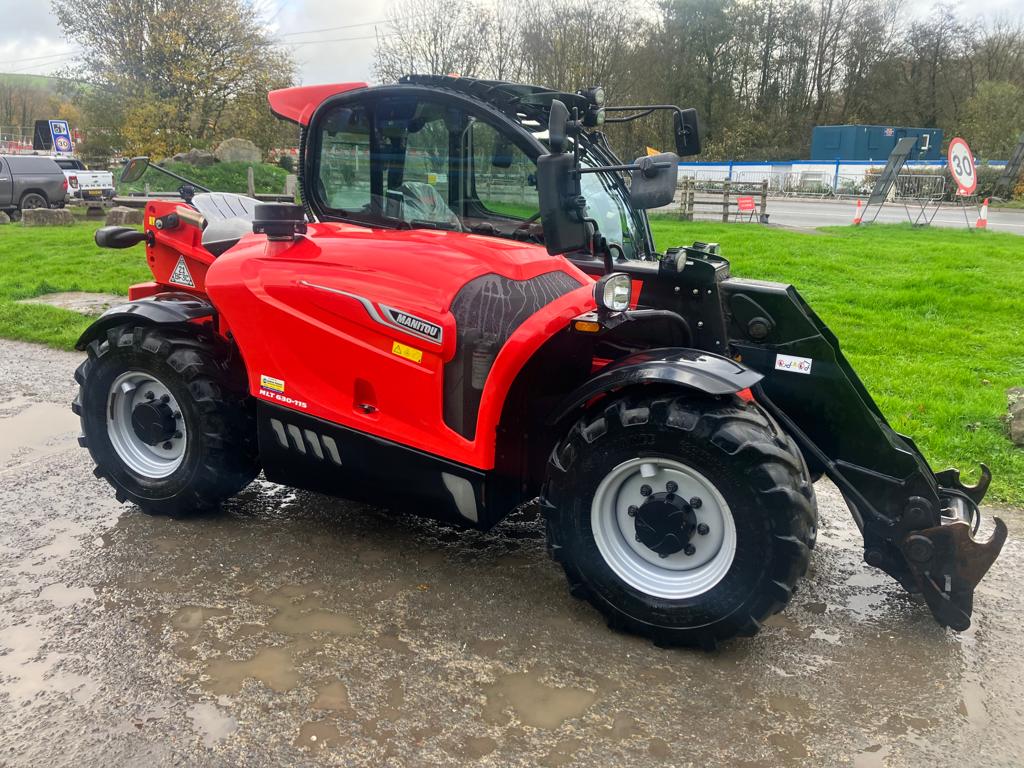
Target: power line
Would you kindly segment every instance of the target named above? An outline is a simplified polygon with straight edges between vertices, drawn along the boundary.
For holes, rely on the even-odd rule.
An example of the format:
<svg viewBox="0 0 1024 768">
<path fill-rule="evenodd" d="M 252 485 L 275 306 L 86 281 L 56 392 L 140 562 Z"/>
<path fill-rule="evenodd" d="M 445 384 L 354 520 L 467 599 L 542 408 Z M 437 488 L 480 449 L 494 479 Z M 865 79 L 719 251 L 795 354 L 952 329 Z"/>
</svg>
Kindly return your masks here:
<svg viewBox="0 0 1024 768">
<path fill-rule="evenodd" d="M 61 53 L 44 55 L 44 56 L 29 57 L 0 61 L 0 65 L 15 64 L 21 64 L 27 61 L 35 61 L 43 59 L 55 59 L 79 53 L 83 50 L 81 49 L 77 49 Z"/>
</svg>

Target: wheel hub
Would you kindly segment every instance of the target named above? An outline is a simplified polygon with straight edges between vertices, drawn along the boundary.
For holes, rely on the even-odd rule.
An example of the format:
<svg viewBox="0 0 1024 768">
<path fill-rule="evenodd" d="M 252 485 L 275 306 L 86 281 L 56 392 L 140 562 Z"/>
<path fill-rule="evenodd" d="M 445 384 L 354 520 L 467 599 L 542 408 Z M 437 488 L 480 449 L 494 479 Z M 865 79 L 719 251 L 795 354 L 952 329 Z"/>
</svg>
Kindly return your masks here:
<svg viewBox="0 0 1024 768">
<path fill-rule="evenodd" d="M 667 492 L 659 492 L 648 496 L 642 505 L 638 507 L 635 516 L 635 528 L 637 540 L 664 558 L 688 548 L 692 537 L 697 528 L 697 518 L 693 507 L 684 499 L 675 493 Z"/>
<path fill-rule="evenodd" d="M 174 437 L 176 429 L 176 423 L 173 412 L 167 403 L 160 401 L 148 401 L 136 405 L 132 412 L 132 427 L 136 435 L 145 443 L 151 446 L 163 443 Z"/>
</svg>

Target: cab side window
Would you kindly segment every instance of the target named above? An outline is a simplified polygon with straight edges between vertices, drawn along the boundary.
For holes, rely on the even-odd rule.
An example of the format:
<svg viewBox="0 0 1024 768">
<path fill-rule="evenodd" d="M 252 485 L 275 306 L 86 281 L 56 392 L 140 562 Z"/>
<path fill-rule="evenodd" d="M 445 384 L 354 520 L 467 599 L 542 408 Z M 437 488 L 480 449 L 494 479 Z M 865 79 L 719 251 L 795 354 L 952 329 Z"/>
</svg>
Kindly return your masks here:
<svg viewBox="0 0 1024 768">
<path fill-rule="evenodd" d="M 319 196 L 325 205 L 337 211 L 357 215 L 369 215 L 371 211 L 371 124 L 365 106 L 339 107 L 332 111 L 323 122 L 320 140 L 320 152 L 317 182 Z"/>
<path fill-rule="evenodd" d="M 491 125 L 482 121 L 475 121 L 471 128 L 472 159 L 471 196 L 480 209 L 477 213 L 485 217 L 489 214 L 520 220 L 528 220 L 539 212 L 539 204 L 536 185 L 536 165 L 527 154 Z"/>
</svg>

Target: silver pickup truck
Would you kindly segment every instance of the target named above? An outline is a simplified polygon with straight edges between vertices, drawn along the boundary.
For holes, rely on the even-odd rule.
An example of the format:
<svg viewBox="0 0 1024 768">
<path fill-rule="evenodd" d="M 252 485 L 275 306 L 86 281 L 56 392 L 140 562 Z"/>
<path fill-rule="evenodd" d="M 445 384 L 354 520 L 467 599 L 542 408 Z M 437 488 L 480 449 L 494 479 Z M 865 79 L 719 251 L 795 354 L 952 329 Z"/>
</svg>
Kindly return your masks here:
<svg viewBox="0 0 1024 768">
<path fill-rule="evenodd" d="M 0 211 L 9 212 L 17 216 L 22 210 L 45 207 L 63 207 L 66 200 L 68 185 L 65 175 L 53 159 L 39 156 L 0 155 Z"/>
</svg>

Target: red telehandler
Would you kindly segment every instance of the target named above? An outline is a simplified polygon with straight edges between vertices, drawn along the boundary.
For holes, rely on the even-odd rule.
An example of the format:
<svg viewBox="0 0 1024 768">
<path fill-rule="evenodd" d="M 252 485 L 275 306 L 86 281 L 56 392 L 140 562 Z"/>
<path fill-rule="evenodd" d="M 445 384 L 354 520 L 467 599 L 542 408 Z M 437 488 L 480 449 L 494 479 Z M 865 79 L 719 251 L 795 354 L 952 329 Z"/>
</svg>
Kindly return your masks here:
<svg viewBox="0 0 1024 768">
<path fill-rule="evenodd" d="M 614 155 L 602 127 L 661 111 L 672 117 L 678 156 L 701 149 L 696 113 L 669 105 L 610 106 L 599 87 L 566 94 L 534 86 L 452 77 L 410 76 L 395 85 L 372 87 L 359 83 L 286 89 L 269 94 L 271 111 L 301 127 L 300 207 L 183 187 L 184 201 L 148 201 L 143 231 L 104 227 L 95 237 L 101 247 L 143 245 L 154 281 L 132 286 L 128 303 L 105 312 L 78 341 L 88 356 L 76 373 L 83 443 L 119 498 L 154 514 L 181 515 L 216 507 L 263 472 L 270 481 L 415 512 L 486 530 L 521 504 L 536 500 L 545 514 L 551 555 L 563 566 L 573 593 L 590 601 L 615 627 L 647 636 L 659 644 L 708 646 L 737 635 L 753 635 L 764 619 L 786 606 L 814 547 L 817 521 L 813 481 L 826 474 L 841 490 L 864 537 L 864 559 L 923 597 L 939 623 L 960 631 L 969 626 L 974 588 L 998 555 L 1007 533 L 1001 520 L 987 543 L 974 541 L 989 472 L 972 488 L 953 470 L 934 473 L 912 441 L 891 428 L 843 355 L 837 339 L 791 285 L 734 278 L 714 243 L 655 250 L 645 211 L 671 202 L 679 163 L 675 152 L 624 163 Z M 149 162 L 138 157 L 125 168 L 124 179 L 137 179 Z"/>
</svg>

